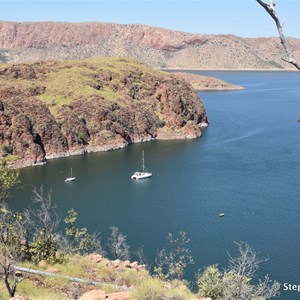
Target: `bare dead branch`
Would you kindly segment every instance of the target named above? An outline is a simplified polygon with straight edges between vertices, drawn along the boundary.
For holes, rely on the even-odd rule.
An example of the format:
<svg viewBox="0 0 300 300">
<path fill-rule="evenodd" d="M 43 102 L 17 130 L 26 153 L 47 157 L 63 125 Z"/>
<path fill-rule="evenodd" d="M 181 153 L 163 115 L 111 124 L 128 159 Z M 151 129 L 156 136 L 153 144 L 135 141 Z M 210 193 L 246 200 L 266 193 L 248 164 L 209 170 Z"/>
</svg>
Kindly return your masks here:
<svg viewBox="0 0 300 300">
<path fill-rule="evenodd" d="M 111 235 L 109 238 L 109 242 L 108 246 L 111 251 L 111 252 L 115 257 L 116 259 L 125 260 L 129 260 L 130 256 L 129 246 L 126 241 L 127 236 L 120 233 L 119 228 L 115 226 L 113 226 L 109 229 L 111 229 Z"/>
<path fill-rule="evenodd" d="M 256 2 L 260 4 L 267 12 L 272 18 L 275 22 L 279 35 L 281 43 L 283 46 L 287 56 L 287 59 L 282 59 L 285 61 L 293 65 L 299 70 L 300 70 L 300 65 L 294 57 L 289 45 L 285 37 L 282 29 L 283 25 L 280 21 L 275 8 L 276 3 L 275 3 L 271 0 L 270 0 L 268 4 L 261 0 L 256 0 Z"/>
<path fill-rule="evenodd" d="M 228 254 L 229 256 L 229 269 L 239 275 L 244 276 L 242 277 L 254 278 L 254 276 L 259 267 L 259 264 L 267 260 L 266 258 L 259 258 L 253 248 L 246 243 L 244 242 L 236 242 L 234 243 L 238 246 L 239 256 L 234 258 Z"/>
</svg>

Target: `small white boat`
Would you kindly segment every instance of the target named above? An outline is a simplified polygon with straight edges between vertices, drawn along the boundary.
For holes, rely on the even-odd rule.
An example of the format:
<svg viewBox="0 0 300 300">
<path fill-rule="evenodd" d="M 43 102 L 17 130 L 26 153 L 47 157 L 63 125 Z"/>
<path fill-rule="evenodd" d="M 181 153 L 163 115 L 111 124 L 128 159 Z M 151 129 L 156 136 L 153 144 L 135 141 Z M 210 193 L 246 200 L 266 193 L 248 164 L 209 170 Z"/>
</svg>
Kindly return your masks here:
<svg viewBox="0 0 300 300">
<path fill-rule="evenodd" d="M 220 212 L 219 217 L 224 217 L 225 215 L 225 213 L 221 213 Z"/>
<path fill-rule="evenodd" d="M 38 162 L 34 164 L 32 165 L 34 166 L 38 166 L 47 164 L 46 163 L 46 161 L 40 161 L 42 162 Z"/>
<path fill-rule="evenodd" d="M 145 164 L 144 161 L 144 151 L 142 151 L 142 161 L 140 170 L 135 172 L 131 177 L 131 179 L 135 179 L 136 180 L 148 178 L 152 176 L 152 173 L 146 170 Z"/>
<path fill-rule="evenodd" d="M 73 177 L 72 172 L 72 167 L 70 170 L 70 174 L 66 177 L 65 182 L 68 182 L 76 180 L 76 177 Z"/>
</svg>

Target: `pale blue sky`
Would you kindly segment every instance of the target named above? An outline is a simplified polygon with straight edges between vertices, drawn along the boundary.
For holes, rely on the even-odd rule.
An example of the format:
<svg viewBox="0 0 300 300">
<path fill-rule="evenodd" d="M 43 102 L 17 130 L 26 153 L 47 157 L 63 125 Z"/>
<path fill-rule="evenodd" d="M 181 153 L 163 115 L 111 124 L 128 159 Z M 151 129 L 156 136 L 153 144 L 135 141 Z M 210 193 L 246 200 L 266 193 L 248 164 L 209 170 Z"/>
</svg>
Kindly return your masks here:
<svg viewBox="0 0 300 300">
<path fill-rule="evenodd" d="M 5 21 L 53 21 L 76 22 L 109 22 L 125 24 L 143 24 L 177 30 L 195 33 L 212 34 L 233 34 L 245 37 L 254 37 L 277 36 L 276 28 L 273 21 L 262 8 L 253 0 L 183 0 L 179 1 L 173 0 L 153 1 L 141 0 L 130 1 L 124 0 L 47 0 L 0 0 L 0 20 Z M 284 28 L 285 35 L 300 38 L 300 0 L 277 0 L 277 10 L 281 20 L 285 19 Z"/>
</svg>

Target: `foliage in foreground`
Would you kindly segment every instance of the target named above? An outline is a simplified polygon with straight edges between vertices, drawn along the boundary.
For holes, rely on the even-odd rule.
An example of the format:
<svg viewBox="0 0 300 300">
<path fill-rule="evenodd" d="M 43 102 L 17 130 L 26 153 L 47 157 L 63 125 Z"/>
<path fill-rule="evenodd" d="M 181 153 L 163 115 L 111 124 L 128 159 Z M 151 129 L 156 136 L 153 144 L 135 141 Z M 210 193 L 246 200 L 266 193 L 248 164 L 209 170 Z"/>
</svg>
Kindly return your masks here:
<svg viewBox="0 0 300 300">
<path fill-rule="evenodd" d="M 64 220 L 64 221 L 67 226 L 65 229 L 65 237 L 61 237 L 63 240 L 63 248 L 65 252 L 70 253 L 79 253 L 83 255 L 88 254 L 93 252 L 98 253 L 104 254 L 106 252 L 102 248 L 99 233 L 92 233 L 91 235 L 85 227 L 81 228 L 77 228 L 77 218 L 78 214 L 73 208 L 68 211 L 68 214 Z"/>
<path fill-rule="evenodd" d="M 4 205 L 4 201 L 7 199 L 10 194 L 10 192 L 15 185 L 17 184 L 19 175 L 19 171 L 15 169 L 12 169 L 8 167 L 8 159 L 0 159 L 0 209 L 2 209 Z"/>
<path fill-rule="evenodd" d="M 256 284 L 252 283 L 260 264 L 264 259 L 258 258 L 256 252 L 246 243 L 237 243 L 239 252 L 239 257 L 233 257 L 229 256 L 229 265 L 226 271 L 221 272 L 216 265 L 208 266 L 199 277 L 197 281 L 199 287 L 198 294 L 201 297 L 209 297 L 213 299 L 232 300 L 254 300 L 252 299 L 261 300 L 268 299 L 279 296 L 280 284 L 275 281 L 271 281 L 267 275 L 263 280 L 261 280 Z"/>
</svg>

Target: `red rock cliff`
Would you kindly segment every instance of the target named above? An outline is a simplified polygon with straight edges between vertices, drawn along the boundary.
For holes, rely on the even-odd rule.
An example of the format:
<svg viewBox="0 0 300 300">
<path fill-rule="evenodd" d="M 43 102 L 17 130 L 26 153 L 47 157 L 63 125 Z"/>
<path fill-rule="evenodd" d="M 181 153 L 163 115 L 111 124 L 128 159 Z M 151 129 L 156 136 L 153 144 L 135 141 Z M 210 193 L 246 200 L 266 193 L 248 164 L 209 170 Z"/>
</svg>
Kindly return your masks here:
<svg viewBox="0 0 300 300">
<path fill-rule="evenodd" d="M 3 156 L 12 154 L 17 156 L 20 165 L 31 165 L 49 158 L 95 151 L 101 151 L 119 148 L 131 143 L 160 138 L 164 139 L 177 138 L 195 138 L 201 135 L 201 126 L 207 123 L 206 113 L 202 103 L 190 84 L 180 78 L 170 74 L 157 71 L 130 59 L 104 58 L 100 59 L 66 62 L 49 62 L 25 64 L 3 65 L 0 69 L 0 154 Z"/>
</svg>

